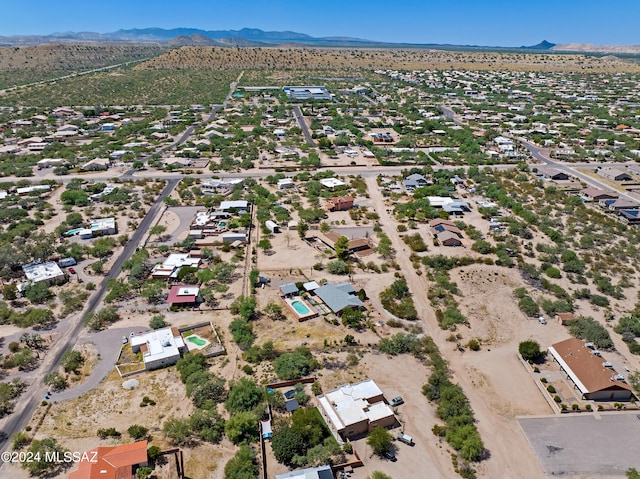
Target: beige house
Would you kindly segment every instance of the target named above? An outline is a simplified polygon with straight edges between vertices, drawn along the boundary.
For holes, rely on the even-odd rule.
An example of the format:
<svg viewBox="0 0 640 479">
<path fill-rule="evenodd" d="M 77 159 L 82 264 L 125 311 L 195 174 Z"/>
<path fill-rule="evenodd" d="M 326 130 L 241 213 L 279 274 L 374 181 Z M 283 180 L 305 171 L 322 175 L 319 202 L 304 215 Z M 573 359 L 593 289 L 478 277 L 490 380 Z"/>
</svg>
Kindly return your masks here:
<svg viewBox="0 0 640 479">
<path fill-rule="evenodd" d="M 376 427 L 390 427 L 395 424 L 396 419 L 392 409 L 384 400 L 384 396 L 382 392 L 373 380 L 366 380 L 359 383 L 344 385 L 338 388 L 318 397 L 321 412 L 332 430 L 344 438 L 354 437 L 370 432 Z"/>
</svg>

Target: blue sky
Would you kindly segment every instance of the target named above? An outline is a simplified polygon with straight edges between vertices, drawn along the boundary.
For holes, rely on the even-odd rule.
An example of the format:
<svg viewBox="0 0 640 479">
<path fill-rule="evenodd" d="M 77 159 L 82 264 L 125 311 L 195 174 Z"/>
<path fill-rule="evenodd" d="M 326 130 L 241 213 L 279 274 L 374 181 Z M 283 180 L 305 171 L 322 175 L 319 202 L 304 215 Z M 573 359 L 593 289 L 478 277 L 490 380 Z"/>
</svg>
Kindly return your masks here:
<svg viewBox="0 0 640 479">
<path fill-rule="evenodd" d="M 39 34 L 68 31 L 94 31 L 104 33 L 121 29 L 155 27 L 167 28 L 188 27 L 210 30 L 235 29 L 246 27 L 268 30 L 289 30 L 317 36 L 346 36 L 394 42 L 465 44 L 507 46 L 533 45 L 544 39 L 555 43 L 640 44 L 640 0 L 619 0 L 613 4 L 599 0 L 402 0 L 398 1 L 366 0 L 327 0 L 319 1 L 289 0 L 248 0 L 242 1 L 216 0 L 99 0 L 95 1 L 61 0 L 41 0 L 19 1 L 5 0 L 0 11 L 0 35 Z"/>
</svg>

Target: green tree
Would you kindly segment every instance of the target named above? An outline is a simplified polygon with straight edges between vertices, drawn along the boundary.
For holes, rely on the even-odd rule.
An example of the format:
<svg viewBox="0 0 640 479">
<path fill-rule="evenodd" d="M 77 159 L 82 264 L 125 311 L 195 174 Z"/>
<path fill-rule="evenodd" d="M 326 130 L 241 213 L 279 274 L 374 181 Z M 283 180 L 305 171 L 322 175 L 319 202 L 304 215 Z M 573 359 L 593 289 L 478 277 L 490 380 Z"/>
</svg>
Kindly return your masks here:
<svg viewBox="0 0 640 479">
<path fill-rule="evenodd" d="M 68 350 L 61 356 L 61 364 L 64 370 L 68 373 L 72 372 L 76 374 L 78 373 L 78 369 L 83 365 L 85 360 L 84 357 L 80 351 Z"/>
<path fill-rule="evenodd" d="M 7 283 L 3 286 L 2 291 L 3 298 L 8 301 L 12 301 L 16 299 L 17 299 L 17 287 L 16 283 L 10 282 L 12 283 Z"/>
<path fill-rule="evenodd" d="M 146 479 L 153 473 L 153 469 L 149 467 L 141 467 L 136 470 L 136 478 L 139 479 Z"/>
<path fill-rule="evenodd" d="M 225 402 L 226 409 L 230 412 L 236 412 L 251 411 L 263 401 L 263 390 L 257 386 L 254 382 L 246 378 L 240 378 L 239 380 L 231 384 L 227 400 Z"/>
<path fill-rule="evenodd" d="M 167 324 L 165 321 L 165 316 L 161 314 L 157 314 L 159 315 L 154 315 L 151 319 L 149 325 L 150 328 L 154 330 L 161 329 L 167 326 Z"/>
<path fill-rule="evenodd" d="M 142 297 L 146 298 L 149 304 L 154 304 L 159 303 L 162 299 L 164 284 L 161 280 L 152 280 L 146 282 L 142 285 L 140 293 Z"/>
<path fill-rule="evenodd" d="M 40 304 L 45 302 L 54 296 L 45 282 L 38 282 L 31 285 L 26 291 L 25 295 L 32 303 L 36 304 Z"/>
<path fill-rule="evenodd" d="M 309 227 L 306 221 L 300 220 L 297 226 L 297 231 L 299 235 L 299 236 L 303 241 L 306 237 L 306 234 L 309 228 Z"/>
<path fill-rule="evenodd" d="M 259 472 L 258 465 L 253 451 L 248 445 L 242 445 L 235 455 L 225 466 L 225 479 L 255 479 Z"/>
<path fill-rule="evenodd" d="M 226 421 L 224 429 L 228 439 L 235 444 L 255 442 L 258 438 L 257 421 L 255 414 L 251 411 L 242 411 L 240 412 L 236 412 Z"/>
<path fill-rule="evenodd" d="M 375 471 L 366 479 L 393 479 L 392 477 L 380 471 Z"/>
<path fill-rule="evenodd" d="M 137 441 L 147 437 L 148 433 L 148 429 L 146 427 L 139 425 L 135 424 L 131 426 L 126 430 L 131 438 Z"/>
<path fill-rule="evenodd" d="M 305 441 L 303 436 L 289 427 L 284 427 L 274 432 L 272 439 L 272 449 L 275 457 L 278 462 L 289 465 L 291 464 L 294 456 L 302 454 L 305 448 Z"/>
<path fill-rule="evenodd" d="M 155 445 L 152 446 L 148 448 L 148 455 L 151 460 L 154 461 L 160 457 L 162 452 L 161 448 Z"/>
<path fill-rule="evenodd" d="M 519 352 L 522 357 L 527 361 L 539 361 L 544 355 L 540 348 L 539 343 L 533 340 L 529 340 L 519 343 Z"/>
<path fill-rule="evenodd" d="M 283 313 L 282 307 L 278 304 L 273 302 L 269 302 L 264 308 L 263 312 L 268 319 L 275 321 L 280 321 L 286 319 Z"/>
<path fill-rule="evenodd" d="M 376 250 L 381 257 L 386 259 L 392 257 L 392 245 L 391 241 L 388 236 L 380 233 L 379 238 L 378 245 L 376 248 Z"/>
<path fill-rule="evenodd" d="M 367 444 L 371 447 L 375 454 L 381 455 L 390 450 L 391 445 L 393 438 L 389 432 L 385 429 L 379 426 L 373 429 L 367 438 Z"/>
<path fill-rule="evenodd" d="M 640 479 L 640 472 L 635 468 L 630 468 L 626 470 L 625 474 L 627 479 Z"/>
<path fill-rule="evenodd" d="M 43 476 L 48 475 L 53 476 L 60 472 L 65 463 L 55 460 L 56 457 L 63 457 L 67 450 L 60 445 L 55 438 L 47 438 L 40 440 L 34 439 L 27 450 L 33 460 L 22 462 L 21 465 L 23 468 L 28 470 L 31 475 Z"/>
<path fill-rule="evenodd" d="M 337 259 L 343 261 L 347 261 L 349 257 L 349 239 L 345 236 L 340 236 L 336 241 L 334 245 L 334 249 L 336 254 Z"/>
<path fill-rule="evenodd" d="M 189 418 L 170 418 L 163 424 L 163 431 L 165 435 L 173 444 L 180 445 L 187 444 L 191 439 L 191 430 Z"/>
<path fill-rule="evenodd" d="M 151 236 L 155 236 L 156 240 L 167 230 L 166 226 L 162 225 L 153 225 L 149 230 L 149 235 Z"/>
<path fill-rule="evenodd" d="M 267 238 L 262 238 L 258 243 L 258 247 L 264 251 L 264 252 L 269 251 L 272 247 L 272 245 L 269 239 Z"/>
<path fill-rule="evenodd" d="M 44 384 L 50 387 L 54 391 L 60 391 L 65 389 L 69 386 L 66 380 L 60 373 L 56 372 L 51 373 L 46 375 L 44 379 Z"/>
<path fill-rule="evenodd" d="M 297 379 L 308 375 L 312 370 L 316 368 L 318 364 L 308 348 L 304 347 L 299 347 L 293 352 L 280 355 L 274 362 L 274 369 L 279 378 L 285 380 Z"/>
</svg>

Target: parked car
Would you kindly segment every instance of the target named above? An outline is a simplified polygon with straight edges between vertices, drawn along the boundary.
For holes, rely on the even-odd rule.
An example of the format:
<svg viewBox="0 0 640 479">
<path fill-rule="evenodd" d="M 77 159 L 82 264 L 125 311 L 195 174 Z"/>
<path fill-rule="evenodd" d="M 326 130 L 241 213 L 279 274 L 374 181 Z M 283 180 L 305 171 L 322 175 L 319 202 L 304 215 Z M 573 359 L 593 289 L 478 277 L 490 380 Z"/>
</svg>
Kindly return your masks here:
<svg viewBox="0 0 640 479">
<path fill-rule="evenodd" d="M 126 344 L 128 343 L 128 339 L 127 336 L 123 336 L 122 339 L 122 344 Z"/>
<path fill-rule="evenodd" d="M 76 271 L 73 267 L 69 267 L 68 271 L 72 274 L 75 274 L 76 272 Z"/>
<path fill-rule="evenodd" d="M 400 396 L 393 398 L 390 403 L 391 406 L 394 407 L 398 406 L 404 403 L 404 401 L 402 397 Z"/>
<path fill-rule="evenodd" d="M 414 446 L 415 444 L 411 436 L 407 435 L 403 433 L 399 433 L 397 437 L 398 440 L 410 446 Z"/>
<path fill-rule="evenodd" d="M 392 462 L 396 462 L 397 460 L 397 458 L 394 452 L 390 450 L 388 450 L 384 453 L 384 457 L 390 461 Z"/>
</svg>

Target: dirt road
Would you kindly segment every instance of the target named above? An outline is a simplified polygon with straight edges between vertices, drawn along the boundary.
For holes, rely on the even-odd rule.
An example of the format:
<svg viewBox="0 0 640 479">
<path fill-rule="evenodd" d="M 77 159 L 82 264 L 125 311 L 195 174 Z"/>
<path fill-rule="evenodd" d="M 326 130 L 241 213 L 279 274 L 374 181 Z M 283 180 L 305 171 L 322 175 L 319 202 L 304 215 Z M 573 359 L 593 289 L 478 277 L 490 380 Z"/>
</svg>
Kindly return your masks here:
<svg viewBox="0 0 640 479">
<path fill-rule="evenodd" d="M 485 369 L 480 376 L 477 369 L 465 365 L 460 359 L 460 353 L 453 350 L 450 343 L 445 340 L 449 333 L 439 328 L 434 311 L 427 298 L 428 281 L 422 276 L 417 275 L 409 259 L 410 251 L 399 236 L 395 227 L 396 223 L 374 177 L 367 177 L 366 180 L 371 201 L 380 217 L 380 222 L 383 230 L 390 239 L 396 252 L 396 259 L 412 293 L 418 314 L 424 324 L 425 332 L 433 338 L 445 359 L 449 362 L 453 375 L 453 380 L 462 386 L 474 411 L 479 431 L 486 447 L 490 454 L 490 458 L 482 462 L 478 468 L 479 477 L 495 478 L 500 477 L 544 477 L 544 472 L 536 456 L 529 446 L 517 423 L 514 415 L 502 408 L 495 408 L 496 402 L 495 394 L 491 393 L 492 371 L 500 371 L 500 364 L 495 364 L 495 368 Z M 518 389 L 521 375 L 516 374 L 513 387 Z M 441 475 L 449 478 L 455 474 L 452 470 Z M 487 297 L 487 303 L 491 304 L 491 299 Z"/>
</svg>

